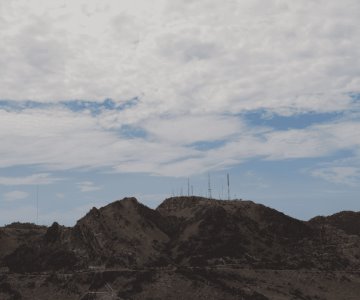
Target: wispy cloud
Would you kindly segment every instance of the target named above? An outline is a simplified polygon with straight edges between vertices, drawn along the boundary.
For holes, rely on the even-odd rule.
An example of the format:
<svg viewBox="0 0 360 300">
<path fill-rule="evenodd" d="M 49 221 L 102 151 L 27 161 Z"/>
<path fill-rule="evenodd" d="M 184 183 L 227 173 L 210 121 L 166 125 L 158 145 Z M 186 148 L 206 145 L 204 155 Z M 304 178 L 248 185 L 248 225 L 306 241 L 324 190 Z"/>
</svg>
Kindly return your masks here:
<svg viewBox="0 0 360 300">
<path fill-rule="evenodd" d="M 360 156 L 351 156 L 353 157 L 332 161 L 334 162 L 320 164 L 309 171 L 312 176 L 317 177 L 330 182 L 338 184 L 352 186 L 354 187 L 360 185 Z"/>
<path fill-rule="evenodd" d="M 352 186 L 356 186 L 360 181 L 360 170 L 359 168 L 351 167 L 329 167 L 327 168 L 317 169 L 312 171 L 311 174 L 312 176 L 321 178 L 328 181 L 339 184 L 343 184 Z"/>
<path fill-rule="evenodd" d="M 90 192 L 100 190 L 103 188 L 100 186 L 95 185 L 93 182 L 89 181 L 82 181 L 84 182 L 79 182 L 77 185 L 81 192 Z"/>
<path fill-rule="evenodd" d="M 21 177 L 0 177 L 0 185 L 10 186 L 23 185 L 46 185 L 55 183 L 63 179 L 53 177 L 48 173 L 38 173 L 40 174 L 35 174 L 27 176 Z"/>
<path fill-rule="evenodd" d="M 3 198 L 5 201 L 9 201 L 9 202 L 13 201 L 20 200 L 27 198 L 29 194 L 25 192 L 21 191 L 10 191 L 12 192 L 8 192 L 4 194 L 3 193 Z"/>
<path fill-rule="evenodd" d="M 109 111 L 95 115 L 85 111 L 77 112 L 58 107 L 40 109 L 27 109 L 20 111 L 0 110 L 0 135 L 2 142 L 0 161 L 0 167 L 28 165 L 37 165 L 50 170 L 66 170 L 76 168 L 92 168 L 113 170 L 117 172 L 135 172 L 174 176 L 186 176 L 229 167 L 250 159 L 257 158 L 269 160 L 281 160 L 303 158 L 326 157 L 344 149 L 360 154 L 360 122 L 356 119 L 339 118 L 334 121 L 325 122 L 298 129 L 280 129 L 246 124 L 240 116 L 200 115 L 187 116 L 171 115 L 157 119 L 151 118 L 147 121 L 135 122 L 136 126 L 147 132 L 146 136 L 133 137 L 121 134 L 121 130 L 107 126 L 111 119 L 113 125 L 131 121 L 125 112 L 112 112 L 116 114 L 123 113 L 124 118 L 114 119 L 109 117 Z M 49 173 L 40 173 L 18 178 L 0 177 L 0 185 L 50 184 L 60 180 Z M 200 148 L 195 145 L 200 142 L 207 146 Z M 211 143 L 217 140 L 222 140 L 219 144 Z"/>
</svg>

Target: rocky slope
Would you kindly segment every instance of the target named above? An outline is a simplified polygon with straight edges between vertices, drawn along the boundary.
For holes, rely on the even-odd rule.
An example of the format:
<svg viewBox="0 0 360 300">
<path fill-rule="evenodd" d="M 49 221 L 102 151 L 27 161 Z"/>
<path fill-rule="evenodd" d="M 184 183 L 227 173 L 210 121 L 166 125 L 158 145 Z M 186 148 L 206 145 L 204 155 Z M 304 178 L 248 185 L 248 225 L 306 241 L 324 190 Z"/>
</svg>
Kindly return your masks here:
<svg viewBox="0 0 360 300">
<path fill-rule="evenodd" d="M 327 217 L 321 216 L 316 217 L 310 220 L 309 222 L 318 226 L 330 226 L 342 230 L 347 234 L 352 235 L 356 235 L 360 236 L 360 212 L 343 211 Z"/>
<path fill-rule="evenodd" d="M 307 222 L 297 220 L 273 209 L 248 201 L 222 201 L 196 197 L 177 197 L 167 199 L 155 210 L 146 207 L 133 198 L 124 198 L 99 209 L 93 208 L 70 229 L 55 223 L 49 228 L 26 224 L 14 224 L 0 229 L 0 258 L 4 276 L 0 278 L 0 293 L 13 297 L 19 289 L 22 295 L 31 294 L 28 286 L 19 285 L 17 273 L 72 274 L 70 282 L 64 278 L 49 278 L 49 282 L 41 282 L 44 293 L 52 293 L 53 285 L 62 284 L 57 289 L 72 290 L 70 299 L 77 299 L 89 289 L 98 291 L 105 288 L 107 283 L 113 283 L 118 290 L 115 294 L 122 299 L 145 299 L 140 296 L 150 292 L 149 286 L 156 285 L 160 291 L 154 293 L 153 297 L 170 297 L 168 285 L 183 287 L 196 294 L 198 298 L 223 299 L 265 299 L 272 294 L 261 289 L 243 288 L 252 282 L 242 270 L 261 270 L 261 274 L 276 269 L 285 280 L 287 272 L 297 272 L 305 277 L 309 275 L 321 278 L 325 272 L 341 272 L 336 274 L 351 274 L 360 267 L 360 213 L 343 212 L 327 217 L 317 217 Z M 98 285 L 85 276 L 100 276 Z M 291 289 L 279 289 L 278 298 L 281 293 L 291 295 Z M 296 295 L 298 288 L 292 290 L 294 299 L 306 299 Z M 101 297 L 94 292 L 85 297 Z M 210 298 L 216 292 L 220 298 Z M 326 293 L 318 289 L 318 295 Z M 186 296 L 180 299 L 191 299 Z M 61 299 L 68 299 L 63 295 Z"/>
<path fill-rule="evenodd" d="M 46 226 L 38 226 L 33 224 L 27 223 L 13 223 L 1 228 L 0 229 L 0 263 L 4 257 L 8 255 L 17 249 L 20 245 L 25 244 L 34 244 L 43 237 L 47 230 Z"/>
<path fill-rule="evenodd" d="M 4 228 L 2 236 L 4 240 L 2 249 L 3 264 L 18 272 L 28 272 L 65 269 L 69 270 L 93 267 L 116 267 L 137 268 L 172 265 L 181 266 L 210 266 L 222 264 L 233 264 L 244 267 L 297 269 L 301 268 L 330 269 L 345 269 L 358 267 L 360 263 L 358 254 L 360 242 L 357 223 L 360 218 L 358 213 L 343 212 L 329 217 L 318 217 L 306 222 L 294 219 L 275 210 L 249 201 L 223 201 L 194 197 L 178 197 L 165 200 L 155 211 L 141 204 L 134 198 L 127 198 L 110 204 L 100 209 L 94 208 L 72 228 L 66 228 L 55 223 L 45 231 L 44 227 L 36 227 L 24 229 Z"/>
</svg>

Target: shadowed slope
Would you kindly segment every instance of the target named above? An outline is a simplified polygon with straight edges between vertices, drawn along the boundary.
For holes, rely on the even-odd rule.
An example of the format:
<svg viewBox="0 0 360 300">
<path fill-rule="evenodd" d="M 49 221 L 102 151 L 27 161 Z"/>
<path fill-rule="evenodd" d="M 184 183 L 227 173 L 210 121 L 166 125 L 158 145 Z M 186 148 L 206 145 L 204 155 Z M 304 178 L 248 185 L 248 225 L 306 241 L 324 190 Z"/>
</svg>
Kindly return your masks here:
<svg viewBox="0 0 360 300">
<path fill-rule="evenodd" d="M 126 198 L 120 201 L 117 201 L 99 209 L 94 208 L 84 217 L 78 221 L 72 231 L 72 238 L 74 243 L 91 262 L 97 264 L 105 264 L 108 266 L 118 265 L 130 267 L 146 265 L 158 260 L 160 256 L 160 252 L 168 240 L 168 236 L 161 228 L 163 220 L 159 213 L 141 204 L 134 198 Z"/>
<path fill-rule="evenodd" d="M 167 199 L 155 210 L 141 204 L 134 198 L 126 198 L 112 203 L 99 209 L 93 208 L 70 229 L 54 223 L 48 230 L 36 235 L 37 243 L 33 243 L 34 239 L 24 240 L 22 245 L 14 244 L 2 250 L 3 261 L 12 271 L 25 272 L 65 269 L 69 270 L 93 268 L 142 268 L 172 265 L 189 267 L 198 266 L 235 265 L 239 267 L 267 268 L 272 269 L 353 269 L 359 266 L 360 236 L 346 234 L 356 231 L 350 224 L 358 224 L 359 214 L 346 212 L 326 218 L 320 217 L 307 222 L 297 220 L 275 210 L 253 202 L 236 200 L 224 201 L 195 197 L 176 197 Z"/>
</svg>

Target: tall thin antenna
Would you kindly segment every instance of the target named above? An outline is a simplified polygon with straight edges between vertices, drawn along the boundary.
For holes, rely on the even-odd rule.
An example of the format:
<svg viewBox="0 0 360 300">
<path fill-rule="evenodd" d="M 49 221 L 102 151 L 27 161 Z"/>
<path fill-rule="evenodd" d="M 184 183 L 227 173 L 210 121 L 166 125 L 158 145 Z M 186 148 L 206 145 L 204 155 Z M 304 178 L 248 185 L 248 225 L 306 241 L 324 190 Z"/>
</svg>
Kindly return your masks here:
<svg viewBox="0 0 360 300">
<path fill-rule="evenodd" d="M 36 222 L 37 226 L 39 224 L 38 221 L 39 210 L 38 203 L 39 205 L 38 199 L 39 201 L 38 197 L 39 199 L 39 187 L 37 184 L 36 189 Z"/>
<path fill-rule="evenodd" d="M 211 186 L 210 174 L 208 172 L 208 193 L 209 199 L 212 199 Z"/>
<path fill-rule="evenodd" d="M 228 200 L 230 200 L 230 177 L 228 172 L 227 175 L 227 180 L 228 194 Z"/>
<path fill-rule="evenodd" d="M 187 186 L 188 190 L 188 198 L 190 195 L 190 180 L 188 176 Z"/>
<path fill-rule="evenodd" d="M 193 184 L 192 186 L 191 184 L 191 195 L 194 196 Z"/>
</svg>

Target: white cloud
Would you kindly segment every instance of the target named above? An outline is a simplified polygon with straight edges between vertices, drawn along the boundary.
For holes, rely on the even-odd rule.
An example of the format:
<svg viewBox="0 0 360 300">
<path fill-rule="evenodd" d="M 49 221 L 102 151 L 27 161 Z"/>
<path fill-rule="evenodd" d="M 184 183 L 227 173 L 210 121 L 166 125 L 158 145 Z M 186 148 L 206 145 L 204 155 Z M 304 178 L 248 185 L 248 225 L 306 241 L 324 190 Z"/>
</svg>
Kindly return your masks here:
<svg viewBox="0 0 360 300">
<path fill-rule="evenodd" d="M 143 114 L 154 112 L 158 114 L 173 111 L 197 113 L 240 112 L 246 110 L 263 108 L 285 114 L 308 111 L 332 111 L 345 110 L 353 106 L 348 92 L 359 92 L 360 75 L 359 54 L 360 30 L 358 24 L 360 5 L 357 0 L 296 2 L 281 1 L 257 1 L 251 0 L 222 2 L 209 0 L 189 1 L 175 0 L 170 2 L 161 0 L 154 1 L 138 0 L 125 1 L 103 0 L 50 1 L 29 0 L 2 3 L 0 38 L 3 46 L 1 61 L 3 77 L 0 81 L 1 98 L 16 100 L 29 99 L 47 102 L 66 99 L 88 99 L 101 100 L 109 96 L 120 102 L 135 96 L 141 96 Z"/>
<path fill-rule="evenodd" d="M 240 122 L 239 118 L 228 116 L 194 115 L 189 116 L 185 115 L 186 116 L 178 116 L 159 119 L 151 119 L 143 125 L 152 136 L 161 141 L 169 142 L 172 144 L 177 144 L 181 145 L 204 141 L 214 141 L 228 138 L 232 135 L 236 134 L 245 127 Z"/>
<path fill-rule="evenodd" d="M 79 182 L 77 185 L 81 192 L 89 192 L 96 191 L 102 189 L 102 187 L 98 186 L 96 186 L 93 182 L 89 181 L 82 181 L 84 182 Z"/>
<path fill-rule="evenodd" d="M 3 198 L 5 201 L 9 201 L 9 202 L 13 201 L 20 200 L 27 198 L 29 194 L 25 192 L 21 191 L 10 191 L 12 192 L 8 192 L 4 194 L 3 193 Z"/>
<path fill-rule="evenodd" d="M 343 159 L 336 160 L 332 162 L 319 164 L 315 166 L 311 170 L 305 170 L 313 176 L 313 177 L 317 177 L 330 182 L 343 185 L 351 186 L 355 187 L 359 185 L 360 181 L 360 155 L 356 155 Z"/>
<path fill-rule="evenodd" d="M 352 167 L 346 166 L 348 167 L 343 167 L 337 166 L 339 167 L 331 167 L 316 169 L 311 172 L 312 176 L 321 178 L 328 181 L 339 184 L 343 184 L 353 186 L 357 186 L 360 181 L 360 168 Z"/>
<path fill-rule="evenodd" d="M 0 177 L 0 185 L 14 186 L 17 185 L 45 185 L 52 184 L 62 179 L 50 176 L 52 175 L 48 173 L 40 173 L 38 174 L 34 174 L 29 176 L 21 177 Z"/>
<path fill-rule="evenodd" d="M 226 168 L 255 157 L 271 160 L 278 160 L 327 156 L 342 150 L 349 150 L 360 154 L 360 123 L 355 119 L 343 119 L 333 122 L 318 124 L 301 129 L 276 130 L 264 127 L 246 125 L 240 117 L 230 116 L 226 117 L 214 115 L 170 115 L 158 119 L 146 116 L 144 120 L 135 118 L 126 111 L 111 111 L 93 115 L 89 111 L 74 112 L 61 108 L 55 107 L 40 109 L 25 109 L 20 111 L 0 110 L 0 136 L 2 143 L 0 151 L 0 167 L 28 165 L 38 165 L 49 170 L 60 170 L 76 168 L 104 168 L 122 172 L 142 172 L 161 175 L 182 176 L 202 173 L 210 170 Z M 17 178 L 0 177 L 0 184 L 48 184 L 56 182 L 59 178 L 51 177 L 50 173 L 41 173 L 25 177 Z M 146 132 L 144 137 L 130 137 L 122 134 L 121 127 L 129 124 Z M 219 140 L 224 142 L 215 149 L 199 149 L 191 146 L 194 142 L 210 142 Z"/>
<path fill-rule="evenodd" d="M 153 174 L 183 176 L 228 167 L 254 157 L 275 160 L 326 156 L 341 150 L 349 150 L 359 154 L 359 118 L 296 129 L 278 131 L 271 128 L 250 127 L 241 120 L 240 114 L 247 111 L 264 109 L 265 113 L 287 115 L 309 112 L 358 111 L 360 106 L 349 96 L 360 92 L 360 71 L 359 59 L 360 29 L 358 25 L 360 2 L 355 0 L 291 2 L 283 0 L 253 0 L 220 2 L 212 0 L 183 1 L 107 0 L 52 0 L 18 0 L 1 3 L 0 22 L 0 39 L 2 43 L 0 90 L 0 99 L 8 99 L 11 103 L 26 99 L 38 101 L 42 104 L 61 100 L 88 99 L 95 102 L 111 96 L 118 105 L 137 96 L 138 102 L 119 111 L 102 109 L 96 116 L 88 110 L 74 112 L 57 105 L 19 110 L 13 110 L 8 107 L 0 111 L 0 168 L 21 165 L 36 165 L 48 170 L 79 168 L 103 168 L 123 172 L 145 172 Z M 51 176 L 38 174 L 18 179 L 0 177 L 0 184 L 35 182 L 51 183 Z M 201 150 L 189 146 L 195 142 L 225 141 L 218 148 Z M 129 137 L 121 131 L 127 126 L 141 130 L 145 136 Z"/>
<path fill-rule="evenodd" d="M 20 112 L 6 111 L 0 110 L 0 135 L 2 142 L 2 146 L 0 150 L 0 167 L 4 167 L 16 165 L 42 165 L 50 169 L 114 167 L 123 163 L 145 160 L 157 164 L 189 156 L 198 152 L 184 147 L 152 142 L 145 139 L 130 139 L 123 137 L 116 131 L 110 131 L 100 125 L 97 117 L 93 117 L 90 113 L 72 112 L 60 109 L 29 110 Z"/>
</svg>

